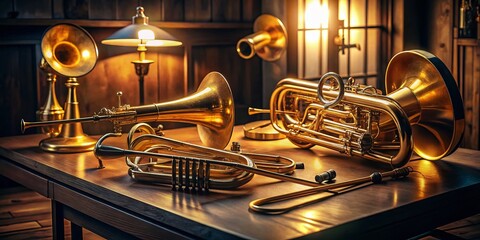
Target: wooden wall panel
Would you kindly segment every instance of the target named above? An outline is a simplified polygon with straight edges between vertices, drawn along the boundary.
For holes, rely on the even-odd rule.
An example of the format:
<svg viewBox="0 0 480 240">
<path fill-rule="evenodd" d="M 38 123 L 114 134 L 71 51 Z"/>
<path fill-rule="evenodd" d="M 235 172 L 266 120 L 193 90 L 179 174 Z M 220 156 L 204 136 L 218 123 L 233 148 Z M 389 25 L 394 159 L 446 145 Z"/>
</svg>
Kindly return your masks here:
<svg viewBox="0 0 480 240">
<path fill-rule="evenodd" d="M 243 60 L 235 53 L 235 45 L 227 45 L 223 46 L 202 46 L 194 47 L 192 56 L 194 64 L 193 70 L 195 75 L 194 83 L 195 89 L 209 72 L 214 71 L 220 72 L 228 81 L 233 94 L 236 108 L 236 124 L 244 123 L 250 119 L 247 114 L 248 107 L 252 107 L 261 106 L 262 92 L 261 72 L 253 65 L 261 64 L 259 59 L 255 58 L 248 61 Z"/>
<path fill-rule="evenodd" d="M 136 13 L 137 1 L 135 0 L 118 0 L 114 1 L 111 1 L 111 4 L 117 4 L 117 12 L 116 14 L 117 18 L 115 19 L 124 20 L 131 20 L 132 18 Z M 151 11 L 155 11 L 152 9 L 148 9 L 145 11 L 145 15 L 149 16 L 150 13 L 151 15 Z"/>
<path fill-rule="evenodd" d="M 64 4 L 64 8 L 65 18 L 74 19 L 88 19 L 89 15 L 89 1 L 87 0 L 65 0 L 63 4 Z"/>
<path fill-rule="evenodd" d="M 462 45 L 458 47 L 459 51 L 458 56 L 459 63 L 458 76 L 457 76 L 463 100 L 465 113 L 465 129 L 464 138 L 462 143 L 462 147 L 474 149 L 480 149 L 480 84 L 478 80 L 480 79 L 480 51 L 478 46 L 472 45 Z M 460 44 L 464 44 L 466 41 L 460 41 Z"/>
<path fill-rule="evenodd" d="M 242 2 L 240 1 L 218 0 L 212 0 L 212 21 L 217 22 L 225 22 L 240 21 L 242 11 L 239 11 L 243 8 L 241 6 Z"/>
<path fill-rule="evenodd" d="M 13 6 L 11 1 L 0 1 L 0 18 L 10 18 L 13 11 Z"/>
<path fill-rule="evenodd" d="M 163 21 L 183 21 L 184 19 L 184 4 L 183 0 L 164 0 L 163 3 L 162 9 Z"/>
<path fill-rule="evenodd" d="M 208 22 L 212 20 L 211 15 L 212 17 L 212 8 L 211 1 L 209 0 L 184 0 L 184 3 L 185 21 L 206 22 Z"/>
<path fill-rule="evenodd" d="M 18 18 L 51 18 L 52 1 L 50 0 L 39 0 L 35 1 L 23 0 L 16 0 L 15 3 L 16 11 L 18 11 Z"/>
<path fill-rule="evenodd" d="M 37 109 L 37 96 L 36 57 L 35 44 L 24 44 L 20 45 L 0 44 L 0 51 L 2 55 L 0 59 L 0 89 L 2 92 L 0 95 L 0 110 L 1 114 L 0 123 L 0 136 L 4 136 L 17 135 L 21 134 L 20 127 L 20 121 L 22 118 L 36 120 L 35 112 Z"/>
<path fill-rule="evenodd" d="M 242 20 L 245 21 L 251 21 L 253 22 L 261 13 L 261 1 L 255 0 L 243 0 L 242 3 Z"/>
<path fill-rule="evenodd" d="M 453 12 L 454 27 L 453 29 L 453 49 L 452 72 L 457 82 L 463 100 L 465 113 L 465 129 L 463 141 L 460 146 L 462 147 L 474 149 L 480 149 L 480 81 L 480 35 L 466 37 L 459 28 L 460 10 L 461 1 L 452 1 L 454 5 L 452 8 Z M 478 27 L 480 27 L 480 23 L 476 23 Z"/>
<path fill-rule="evenodd" d="M 96 1 L 91 1 L 89 7 L 89 18 L 92 19 L 117 19 L 117 5 L 113 4 L 111 0 L 94 0 Z M 132 7 L 131 12 L 132 17 L 134 15 L 135 11 Z M 124 9 L 127 10 L 129 9 Z"/>
</svg>

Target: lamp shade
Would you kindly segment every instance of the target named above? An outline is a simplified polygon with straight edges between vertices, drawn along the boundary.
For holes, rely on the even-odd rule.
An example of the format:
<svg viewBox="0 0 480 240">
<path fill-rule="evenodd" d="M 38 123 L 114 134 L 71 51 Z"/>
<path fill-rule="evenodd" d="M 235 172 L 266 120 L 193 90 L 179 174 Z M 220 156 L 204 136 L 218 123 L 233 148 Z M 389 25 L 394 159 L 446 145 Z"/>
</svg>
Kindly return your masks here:
<svg viewBox="0 0 480 240">
<path fill-rule="evenodd" d="M 182 42 L 178 41 L 172 36 L 168 33 L 156 27 L 151 25 L 141 24 L 131 24 L 119 30 L 101 42 L 104 44 L 119 46 L 127 46 L 136 47 L 140 44 L 146 44 L 146 46 L 155 47 L 178 46 L 182 45 Z"/>
<path fill-rule="evenodd" d="M 137 7 L 137 14 L 132 17 L 132 24 L 125 27 L 117 31 L 106 39 L 102 41 L 102 44 L 120 46 L 126 46 L 137 47 L 141 44 L 145 44 L 145 46 L 152 47 L 158 47 L 179 46 L 183 44 L 174 38 L 174 37 L 165 31 L 160 29 L 157 27 L 148 24 L 148 17 L 144 15 L 144 11 L 143 7 Z"/>
</svg>

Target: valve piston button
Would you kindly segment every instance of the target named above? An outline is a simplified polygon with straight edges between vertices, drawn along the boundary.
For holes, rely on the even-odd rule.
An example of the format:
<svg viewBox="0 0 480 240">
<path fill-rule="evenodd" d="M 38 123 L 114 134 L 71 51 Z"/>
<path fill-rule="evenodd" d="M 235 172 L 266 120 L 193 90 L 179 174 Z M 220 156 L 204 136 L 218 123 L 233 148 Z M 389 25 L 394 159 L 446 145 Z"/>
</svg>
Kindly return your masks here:
<svg viewBox="0 0 480 240">
<path fill-rule="evenodd" d="M 373 139 L 371 135 L 372 134 L 367 133 L 363 133 L 358 140 L 359 146 L 360 146 L 360 150 L 362 153 L 363 154 L 367 152 L 372 148 L 373 144 Z"/>
</svg>

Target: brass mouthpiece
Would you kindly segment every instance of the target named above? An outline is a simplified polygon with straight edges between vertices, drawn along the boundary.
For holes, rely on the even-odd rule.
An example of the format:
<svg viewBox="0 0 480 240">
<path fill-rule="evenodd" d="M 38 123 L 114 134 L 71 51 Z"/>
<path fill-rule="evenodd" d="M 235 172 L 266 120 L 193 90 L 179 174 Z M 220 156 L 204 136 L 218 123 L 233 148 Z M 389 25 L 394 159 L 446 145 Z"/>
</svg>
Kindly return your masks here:
<svg viewBox="0 0 480 240">
<path fill-rule="evenodd" d="M 270 114 L 270 110 L 268 109 L 262 109 L 249 107 L 248 109 L 248 113 L 249 115 L 260 114 Z"/>
</svg>

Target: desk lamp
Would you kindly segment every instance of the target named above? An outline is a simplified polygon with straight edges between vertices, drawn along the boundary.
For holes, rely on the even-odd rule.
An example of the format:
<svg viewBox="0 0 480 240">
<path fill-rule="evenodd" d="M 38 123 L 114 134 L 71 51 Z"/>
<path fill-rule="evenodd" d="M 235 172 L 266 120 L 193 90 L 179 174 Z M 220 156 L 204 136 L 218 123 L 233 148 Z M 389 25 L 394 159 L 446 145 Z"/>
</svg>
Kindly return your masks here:
<svg viewBox="0 0 480 240">
<path fill-rule="evenodd" d="M 139 76 L 140 105 L 144 105 L 144 76 L 148 74 L 149 66 L 154 61 L 145 59 L 146 47 L 159 47 L 180 46 L 182 43 L 166 32 L 154 26 L 148 24 L 148 18 L 144 13 L 144 8 L 139 5 L 136 9 L 137 13 L 132 18 L 132 24 L 125 27 L 117 31 L 106 39 L 102 41 L 102 44 L 118 46 L 137 47 L 137 51 L 140 59 L 132 61 L 134 65 L 136 74 Z"/>
</svg>

